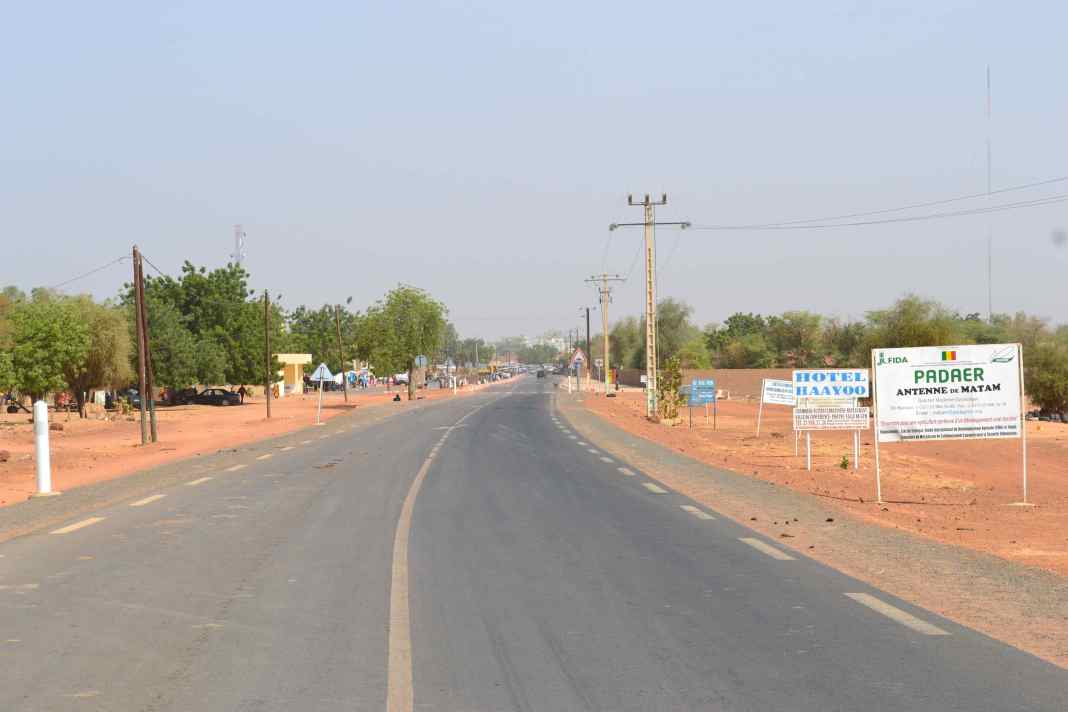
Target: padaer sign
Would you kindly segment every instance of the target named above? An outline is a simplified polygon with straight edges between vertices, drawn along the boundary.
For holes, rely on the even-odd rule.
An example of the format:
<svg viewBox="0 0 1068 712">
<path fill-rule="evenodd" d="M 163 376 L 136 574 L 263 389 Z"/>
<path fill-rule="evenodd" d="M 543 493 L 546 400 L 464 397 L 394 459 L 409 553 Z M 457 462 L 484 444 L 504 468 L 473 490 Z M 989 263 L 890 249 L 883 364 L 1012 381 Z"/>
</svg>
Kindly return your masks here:
<svg viewBox="0 0 1068 712">
<path fill-rule="evenodd" d="M 990 438 L 1019 438 L 1022 430 L 1021 387 L 1021 352 L 1018 344 L 975 345 L 882 349 L 873 349 L 877 434 L 880 442 L 924 440 Z"/>
</svg>

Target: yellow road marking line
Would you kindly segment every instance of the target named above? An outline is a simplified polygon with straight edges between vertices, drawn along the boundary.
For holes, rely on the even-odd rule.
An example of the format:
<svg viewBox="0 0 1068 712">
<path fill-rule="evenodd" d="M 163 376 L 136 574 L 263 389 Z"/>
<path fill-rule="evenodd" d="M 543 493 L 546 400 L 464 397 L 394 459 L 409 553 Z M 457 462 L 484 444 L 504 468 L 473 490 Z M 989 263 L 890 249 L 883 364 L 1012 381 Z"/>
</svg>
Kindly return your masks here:
<svg viewBox="0 0 1068 712">
<path fill-rule="evenodd" d="M 271 453 L 267 453 L 257 457 L 256 460 L 260 460 L 260 461 L 269 459 L 274 455 Z"/>
<path fill-rule="evenodd" d="M 794 560 L 794 557 L 758 539 L 747 537 L 742 537 L 739 540 L 773 558 L 779 560 Z"/>
<path fill-rule="evenodd" d="M 645 488 L 652 493 L 657 494 L 667 494 L 668 492 L 654 483 L 646 482 L 642 483 Z"/>
<path fill-rule="evenodd" d="M 618 467 L 618 471 L 627 476 L 636 476 L 636 473 L 628 468 L 624 467 Z"/>
<path fill-rule="evenodd" d="M 706 520 L 711 520 L 715 518 L 707 513 L 692 505 L 680 505 L 681 509 L 689 513 L 699 519 Z"/>
<path fill-rule="evenodd" d="M 131 503 L 129 506 L 134 507 L 140 507 L 153 502 L 163 499 L 166 495 L 162 494 L 155 494 L 157 495 L 152 495 Z"/>
<path fill-rule="evenodd" d="M 185 482 L 186 486 L 194 486 L 208 481 L 212 479 L 212 477 L 203 477 L 186 483 Z"/>
<path fill-rule="evenodd" d="M 247 466 L 244 464 L 238 464 L 225 469 L 226 472 L 231 472 L 239 470 L 244 468 Z"/>
<path fill-rule="evenodd" d="M 880 599 L 865 593 L 847 593 L 843 594 L 861 604 L 921 634 L 937 636 L 950 634 L 946 631 L 916 617 Z"/>
<path fill-rule="evenodd" d="M 104 520 L 104 517 L 92 517 L 52 531 L 51 534 L 66 534 L 87 527 Z"/>
</svg>

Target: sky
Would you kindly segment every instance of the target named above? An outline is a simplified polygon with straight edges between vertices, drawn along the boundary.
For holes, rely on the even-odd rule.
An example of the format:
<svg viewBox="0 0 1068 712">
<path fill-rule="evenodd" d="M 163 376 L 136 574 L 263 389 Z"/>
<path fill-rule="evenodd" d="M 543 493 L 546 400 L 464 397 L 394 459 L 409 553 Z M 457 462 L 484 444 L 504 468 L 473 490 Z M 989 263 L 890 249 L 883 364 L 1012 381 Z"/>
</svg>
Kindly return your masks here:
<svg viewBox="0 0 1068 712">
<path fill-rule="evenodd" d="M 641 313 L 643 294 L 640 230 L 607 231 L 609 223 L 641 220 L 641 209 L 627 206 L 626 194 L 669 194 L 657 218 L 705 224 L 749 224 L 861 212 L 985 191 L 987 139 L 991 136 L 993 189 L 1068 175 L 1066 5 L 1048 2 L 560 2 L 518 3 L 500 1 L 369 3 L 188 2 L 12 3 L 5 6 L 0 81 L 4 97 L 0 136 L 0 230 L 5 284 L 53 286 L 123 256 L 137 243 L 156 267 L 175 275 L 184 260 L 210 267 L 224 265 L 233 249 L 233 224 L 243 225 L 252 287 L 281 295 L 282 305 L 371 304 L 399 282 L 422 287 L 447 304 L 460 334 L 490 338 L 580 327 L 580 308 L 598 304 L 586 277 L 607 270 L 630 278 L 614 291 L 610 317 Z M 773 313 L 800 308 L 852 319 L 912 291 L 966 313 L 987 311 L 986 240 L 993 233 L 993 304 L 996 312 L 1027 311 L 1059 323 L 1068 321 L 1063 289 L 1068 251 L 1051 238 L 1068 223 L 1064 204 L 984 216 L 834 229 L 724 232 L 657 230 L 658 294 L 689 302 L 700 325 L 739 311 Z M 128 260 L 66 285 L 64 290 L 112 297 L 129 277 Z M 1064 182 L 991 199 L 1001 203 L 1068 192 Z M 986 66 L 991 66 L 992 119 L 986 120 Z"/>
</svg>

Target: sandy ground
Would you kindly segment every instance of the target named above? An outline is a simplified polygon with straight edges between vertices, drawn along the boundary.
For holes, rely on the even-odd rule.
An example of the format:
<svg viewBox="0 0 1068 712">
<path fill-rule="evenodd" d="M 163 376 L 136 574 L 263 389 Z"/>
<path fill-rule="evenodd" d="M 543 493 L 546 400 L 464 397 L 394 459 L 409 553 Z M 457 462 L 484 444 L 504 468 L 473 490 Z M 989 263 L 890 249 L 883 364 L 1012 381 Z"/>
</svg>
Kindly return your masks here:
<svg viewBox="0 0 1068 712">
<path fill-rule="evenodd" d="M 861 432 L 860 470 L 853 471 L 852 433 L 814 432 L 812 439 L 812 472 L 806 472 L 804 438 L 795 457 L 790 408 L 765 406 L 760 439 L 755 436 L 757 404 L 727 400 L 718 404 L 717 429 L 704 424 L 703 412 L 694 409 L 694 427 L 658 425 L 645 420 L 643 393 L 629 390 L 614 398 L 586 397 L 586 407 L 627 431 L 673 449 L 701 461 L 815 495 L 861 519 L 912 532 L 944 543 L 971 548 L 1068 577 L 1068 424 L 1028 422 L 1029 500 L 1038 506 L 1028 507 L 1014 505 L 1022 499 L 1020 440 L 954 441 L 881 445 L 883 505 L 875 503 L 873 431 Z M 839 467 L 844 456 L 850 459 L 848 470 Z"/>
<path fill-rule="evenodd" d="M 233 407 L 185 406 L 157 409 L 159 442 L 140 447 L 140 425 L 136 416 L 112 415 L 107 421 L 99 413 L 81 421 L 76 414 L 50 414 L 51 422 L 62 424 L 63 431 L 50 431 L 53 490 L 62 491 L 119 477 L 165 463 L 280 435 L 315 424 L 318 396 L 310 394 L 303 396 L 290 396 L 272 401 L 272 418 L 268 421 L 263 397 Z M 0 462 L 0 507 L 23 501 L 36 491 L 33 430 L 27 414 L 4 414 L 0 418 L 0 449 L 9 453 L 8 462 Z M 391 403 L 394 393 L 378 390 L 350 392 L 350 402 L 345 404 L 342 393 L 324 393 L 322 415 L 324 421 L 349 413 L 354 409 L 380 406 L 404 408 L 404 403 Z M 432 399 L 452 396 L 452 390 L 418 390 L 418 397 Z M 468 386 L 460 394 L 476 392 L 480 386 Z"/>
</svg>

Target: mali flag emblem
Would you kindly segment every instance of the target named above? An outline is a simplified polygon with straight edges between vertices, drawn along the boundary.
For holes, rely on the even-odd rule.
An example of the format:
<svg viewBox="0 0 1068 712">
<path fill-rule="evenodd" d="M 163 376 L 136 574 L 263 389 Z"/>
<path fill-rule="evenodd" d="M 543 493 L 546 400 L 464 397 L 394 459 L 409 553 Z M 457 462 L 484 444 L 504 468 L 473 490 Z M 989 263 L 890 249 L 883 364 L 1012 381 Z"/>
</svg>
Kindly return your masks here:
<svg viewBox="0 0 1068 712">
<path fill-rule="evenodd" d="M 954 351 L 941 351 L 941 361 L 953 361 L 957 360 L 957 353 L 954 349 Z"/>
</svg>

